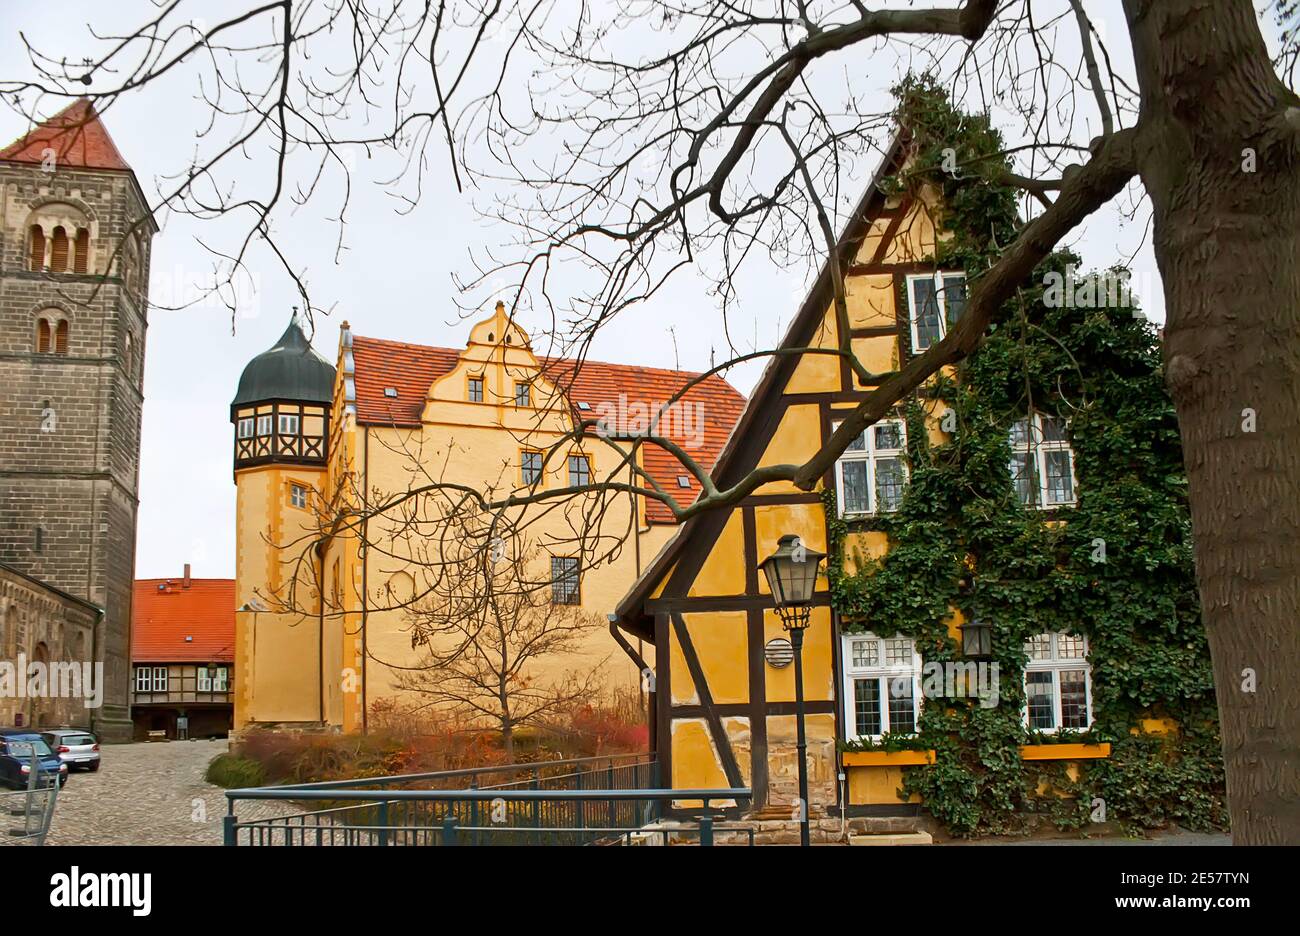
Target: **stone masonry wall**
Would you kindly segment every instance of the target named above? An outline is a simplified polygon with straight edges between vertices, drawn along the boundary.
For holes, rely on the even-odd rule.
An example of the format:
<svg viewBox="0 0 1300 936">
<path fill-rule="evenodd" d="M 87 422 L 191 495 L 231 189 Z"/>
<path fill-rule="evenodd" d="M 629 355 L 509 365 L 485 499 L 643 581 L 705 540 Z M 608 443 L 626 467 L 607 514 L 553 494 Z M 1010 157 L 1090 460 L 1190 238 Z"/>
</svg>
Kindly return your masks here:
<svg viewBox="0 0 1300 936">
<path fill-rule="evenodd" d="M 62 168 L 48 175 L 38 166 L 0 164 L 0 562 L 105 609 L 95 646 L 106 669 L 105 707 L 96 715 L 100 732 L 108 740 L 129 738 L 130 609 L 133 580 L 146 318 L 143 302 L 126 288 L 126 281 L 148 284 L 150 231 L 142 227 L 135 251 L 119 250 L 131 226 L 143 216 L 145 206 L 129 173 Z M 84 274 L 31 270 L 29 229 L 37 214 L 51 211 L 83 220 L 90 233 L 89 270 Z M 65 320 L 69 324 L 66 354 L 38 352 L 37 318 L 42 314 Z"/>
</svg>

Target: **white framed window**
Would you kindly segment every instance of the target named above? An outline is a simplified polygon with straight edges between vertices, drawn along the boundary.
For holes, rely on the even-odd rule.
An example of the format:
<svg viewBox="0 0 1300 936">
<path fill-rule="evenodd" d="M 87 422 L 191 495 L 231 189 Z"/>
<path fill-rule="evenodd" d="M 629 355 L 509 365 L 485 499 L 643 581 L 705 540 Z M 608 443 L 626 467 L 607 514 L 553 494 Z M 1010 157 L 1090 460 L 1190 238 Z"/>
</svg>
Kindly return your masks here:
<svg viewBox="0 0 1300 936">
<path fill-rule="evenodd" d="M 212 691 L 212 679 L 206 666 L 199 665 L 196 669 L 196 691 L 205 693 Z"/>
<path fill-rule="evenodd" d="M 149 692 L 151 684 L 151 671 L 149 667 L 137 667 L 135 673 L 135 692 L 142 693 Z"/>
<path fill-rule="evenodd" d="M 907 287 L 912 346 L 915 353 L 923 352 L 946 336 L 948 330 L 962 315 L 966 299 L 965 273 L 940 271 L 931 273 L 907 276 Z"/>
<path fill-rule="evenodd" d="M 1087 660 L 1088 646 L 1086 637 L 1060 632 L 1050 632 L 1032 636 L 1024 647 L 1029 657 L 1025 672 L 1026 707 L 1024 713 L 1025 723 L 1030 729 L 1045 733 L 1053 733 L 1060 729 L 1086 730 L 1092 722 L 1090 665 Z"/>
<path fill-rule="evenodd" d="M 241 417 L 237 423 L 237 438 L 242 439 L 252 438 L 254 432 L 254 419 L 251 417 Z"/>
<path fill-rule="evenodd" d="M 257 416 L 257 436 L 270 436 L 272 433 L 272 416 L 268 414 Z"/>
<path fill-rule="evenodd" d="M 168 669 L 164 666 L 160 666 L 151 668 L 151 692 L 164 692 L 168 691 Z"/>
<path fill-rule="evenodd" d="M 921 696 L 920 678 L 921 660 L 912 639 L 899 636 L 884 638 L 868 633 L 843 635 L 842 643 L 846 740 L 877 739 L 884 733 L 903 734 L 915 733 L 920 712 Z"/>
<path fill-rule="evenodd" d="M 228 677 L 229 671 L 227 667 L 218 667 L 215 671 L 212 681 L 212 692 L 228 692 Z"/>
<path fill-rule="evenodd" d="M 1011 452 L 1009 470 L 1016 494 L 1022 505 L 1046 509 L 1062 506 L 1073 506 L 1076 502 L 1076 483 L 1074 473 L 1074 458 L 1062 420 L 1035 412 L 1031 418 L 1016 420 L 1012 425 L 1009 437 Z"/>
<path fill-rule="evenodd" d="M 290 502 L 292 507 L 303 509 L 307 507 L 308 494 L 306 486 L 296 483 L 290 483 Z"/>
<path fill-rule="evenodd" d="M 869 427 L 851 443 L 836 463 L 837 504 L 841 516 L 866 515 L 896 511 L 901 504 L 907 478 L 904 454 L 906 443 L 906 428 L 902 420 L 886 420 Z"/>
<path fill-rule="evenodd" d="M 299 426 L 299 416 L 296 414 L 279 414 L 278 419 L 278 432 L 282 435 L 294 435 L 298 434 Z"/>
</svg>

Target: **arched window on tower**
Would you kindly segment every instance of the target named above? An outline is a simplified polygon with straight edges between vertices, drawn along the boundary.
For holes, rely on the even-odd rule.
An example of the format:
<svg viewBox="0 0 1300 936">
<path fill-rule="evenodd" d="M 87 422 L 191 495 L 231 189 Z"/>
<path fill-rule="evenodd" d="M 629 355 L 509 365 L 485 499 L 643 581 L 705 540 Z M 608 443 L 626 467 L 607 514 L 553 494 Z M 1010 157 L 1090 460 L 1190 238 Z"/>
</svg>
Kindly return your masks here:
<svg viewBox="0 0 1300 936">
<path fill-rule="evenodd" d="M 50 323 L 48 319 L 42 317 L 37 320 L 37 326 L 36 349 L 38 353 L 50 353 L 52 350 L 52 332 Z"/>
<path fill-rule="evenodd" d="M 68 267 L 69 242 L 65 228 L 61 225 L 54 228 L 52 235 L 50 272 L 65 272 Z"/>
<path fill-rule="evenodd" d="M 55 327 L 54 352 L 65 356 L 68 352 L 69 325 L 66 320 L 60 320 Z"/>
<path fill-rule="evenodd" d="M 30 229 L 31 237 L 29 257 L 29 270 L 39 272 L 44 271 L 45 249 L 46 240 L 43 229 L 40 224 L 33 224 Z"/>
<path fill-rule="evenodd" d="M 77 273 L 88 273 L 89 246 L 89 232 L 87 228 L 79 228 L 76 233 L 75 248 L 73 270 Z"/>
</svg>

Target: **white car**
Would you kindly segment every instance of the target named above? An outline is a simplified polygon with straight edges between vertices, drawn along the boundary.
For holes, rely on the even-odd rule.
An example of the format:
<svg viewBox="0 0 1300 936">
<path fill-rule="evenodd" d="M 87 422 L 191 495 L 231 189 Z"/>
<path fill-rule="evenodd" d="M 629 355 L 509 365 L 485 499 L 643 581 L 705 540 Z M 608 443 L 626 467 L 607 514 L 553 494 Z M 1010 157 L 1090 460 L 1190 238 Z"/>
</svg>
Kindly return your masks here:
<svg viewBox="0 0 1300 936">
<path fill-rule="evenodd" d="M 58 754 L 63 764 L 67 765 L 69 770 L 80 768 L 94 772 L 98 770 L 100 765 L 100 746 L 95 736 L 87 731 L 72 729 L 58 729 L 41 732 L 42 736 L 53 750 Z"/>
</svg>

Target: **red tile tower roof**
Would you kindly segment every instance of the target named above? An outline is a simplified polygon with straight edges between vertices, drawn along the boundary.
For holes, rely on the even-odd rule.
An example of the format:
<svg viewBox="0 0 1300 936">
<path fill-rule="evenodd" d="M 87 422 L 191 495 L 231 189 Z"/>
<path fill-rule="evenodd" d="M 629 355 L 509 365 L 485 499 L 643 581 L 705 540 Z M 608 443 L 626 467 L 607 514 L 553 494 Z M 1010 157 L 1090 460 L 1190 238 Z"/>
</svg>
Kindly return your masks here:
<svg viewBox="0 0 1300 936">
<path fill-rule="evenodd" d="M 77 168 L 122 171 L 131 171 L 98 116 L 91 101 L 80 98 L 0 151 L 0 161 L 41 164 L 46 150 L 53 150 L 57 165 Z"/>
<path fill-rule="evenodd" d="M 235 582 L 231 579 L 190 579 L 187 587 L 183 577 L 135 580 L 132 609 L 132 662 L 228 662 L 233 660 L 235 629 Z"/>
<path fill-rule="evenodd" d="M 427 393 L 432 382 L 453 369 L 461 352 L 455 349 L 431 347 L 353 335 L 352 344 L 358 423 L 419 427 Z M 544 376 L 568 392 L 570 406 L 579 418 L 594 419 L 606 413 L 618 414 L 621 400 L 652 408 L 667 403 L 686 383 L 700 375 L 694 372 L 563 358 L 540 358 Z M 745 398 L 722 378 L 713 374 L 686 392 L 677 415 L 664 418 L 664 433 L 706 469 L 712 468 L 744 406 Z M 701 487 L 674 455 L 657 445 L 647 444 L 642 448 L 646 471 L 681 504 L 688 504 L 698 496 Z M 674 523 L 671 511 L 657 500 L 647 499 L 646 512 L 648 523 Z M 397 397 L 385 396 L 385 388 L 397 389 Z M 687 488 L 678 483 L 682 477 L 690 479 Z"/>
</svg>

